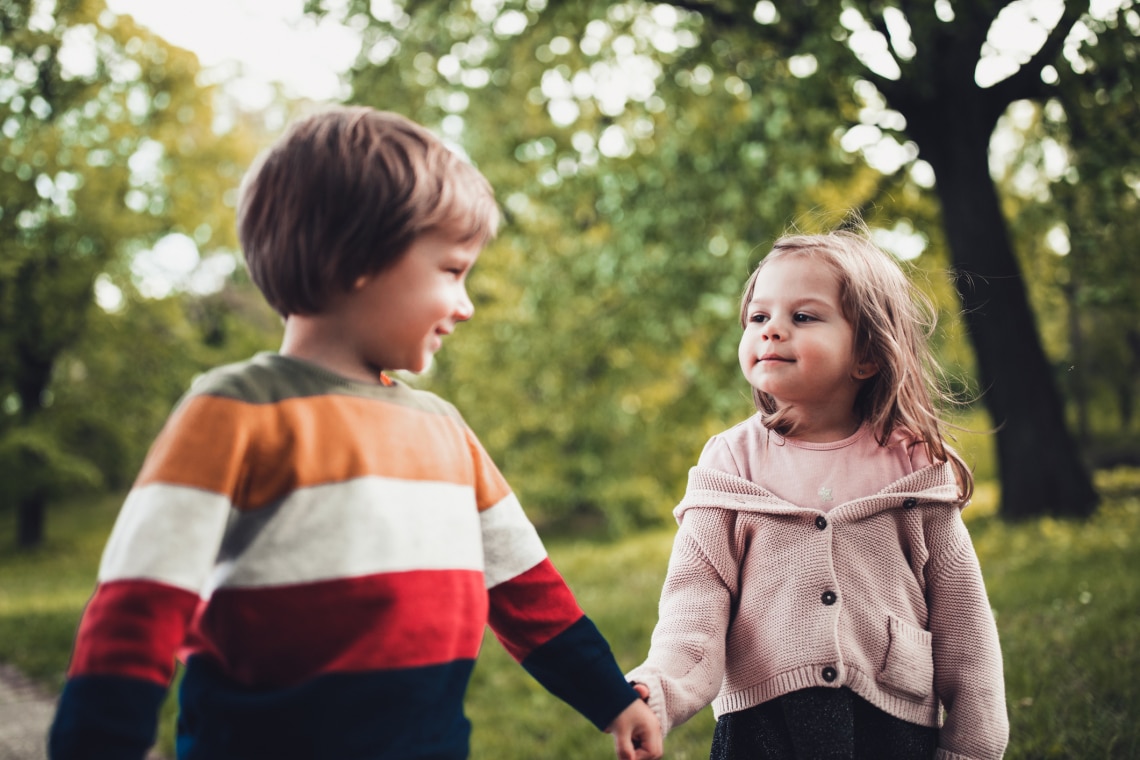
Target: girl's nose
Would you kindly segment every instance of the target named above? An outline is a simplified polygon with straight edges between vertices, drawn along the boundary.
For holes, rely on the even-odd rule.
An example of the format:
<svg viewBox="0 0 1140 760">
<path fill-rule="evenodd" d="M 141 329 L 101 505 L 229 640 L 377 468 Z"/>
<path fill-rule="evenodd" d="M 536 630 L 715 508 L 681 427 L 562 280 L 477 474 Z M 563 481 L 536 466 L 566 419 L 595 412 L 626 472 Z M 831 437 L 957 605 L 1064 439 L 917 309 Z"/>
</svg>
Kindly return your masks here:
<svg viewBox="0 0 1140 760">
<path fill-rule="evenodd" d="M 775 321 L 770 318 L 764 325 L 762 331 L 762 338 L 766 340 L 781 340 L 782 336 L 782 332 Z"/>
</svg>

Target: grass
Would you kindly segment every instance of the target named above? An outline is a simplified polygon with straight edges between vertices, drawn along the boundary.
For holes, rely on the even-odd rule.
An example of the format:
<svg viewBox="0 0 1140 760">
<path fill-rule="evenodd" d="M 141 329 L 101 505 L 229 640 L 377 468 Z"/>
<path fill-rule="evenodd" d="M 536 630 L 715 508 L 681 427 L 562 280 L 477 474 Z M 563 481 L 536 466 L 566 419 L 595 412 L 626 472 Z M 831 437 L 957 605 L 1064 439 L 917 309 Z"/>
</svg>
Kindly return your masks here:
<svg viewBox="0 0 1140 760">
<path fill-rule="evenodd" d="M 983 567 L 1002 640 L 1012 736 L 1007 758 L 1140 758 L 1140 680 L 1140 483 L 1140 470 L 1122 469 L 1097 475 L 1106 503 L 1091 520 L 1080 522 L 1043 518 L 1012 525 L 994 517 L 995 487 L 983 483 L 967 516 Z M 35 552 L 13 552 L 12 516 L 0 514 L 0 660 L 13 663 L 51 687 L 60 688 L 78 616 L 91 591 L 98 558 L 119 502 L 110 496 L 96 501 L 59 505 L 49 516 L 49 541 Z M 473 724 L 472 760 L 605 758 L 612 756 L 611 741 L 532 681 L 488 634 L 468 695 L 467 710 Z M 551 541 L 549 551 L 585 608 L 612 643 L 620 663 L 630 668 L 643 658 L 656 617 L 656 605 L 672 539 L 672 529 L 660 529 L 613 542 Z M 667 737 L 667 756 L 672 760 L 707 758 L 713 722 L 708 708 Z M 169 755 L 173 700 L 169 700 L 162 739 Z"/>
</svg>

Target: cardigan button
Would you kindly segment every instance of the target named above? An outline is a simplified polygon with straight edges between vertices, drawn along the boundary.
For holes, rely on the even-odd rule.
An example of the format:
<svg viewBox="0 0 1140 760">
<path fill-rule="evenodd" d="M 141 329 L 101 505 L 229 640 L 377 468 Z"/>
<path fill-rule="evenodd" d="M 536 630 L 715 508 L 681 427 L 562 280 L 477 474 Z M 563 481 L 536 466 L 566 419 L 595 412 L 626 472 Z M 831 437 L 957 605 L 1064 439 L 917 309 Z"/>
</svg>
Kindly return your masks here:
<svg viewBox="0 0 1140 760">
<path fill-rule="evenodd" d="M 828 525 L 828 521 L 824 516 L 820 515 L 815 518 L 815 525 L 818 530 L 822 531 L 826 529 Z"/>
<path fill-rule="evenodd" d="M 824 592 L 821 596 L 821 602 L 825 605 L 829 606 L 834 604 L 837 600 L 837 596 L 834 592 L 829 590 Z"/>
<path fill-rule="evenodd" d="M 903 501 L 902 508 L 909 509 L 913 508 L 918 505 L 918 500 L 913 497 L 909 497 Z"/>
<path fill-rule="evenodd" d="M 838 676 L 838 674 L 835 668 L 829 666 L 822 669 L 821 675 L 824 681 L 830 683 L 835 681 Z"/>
</svg>

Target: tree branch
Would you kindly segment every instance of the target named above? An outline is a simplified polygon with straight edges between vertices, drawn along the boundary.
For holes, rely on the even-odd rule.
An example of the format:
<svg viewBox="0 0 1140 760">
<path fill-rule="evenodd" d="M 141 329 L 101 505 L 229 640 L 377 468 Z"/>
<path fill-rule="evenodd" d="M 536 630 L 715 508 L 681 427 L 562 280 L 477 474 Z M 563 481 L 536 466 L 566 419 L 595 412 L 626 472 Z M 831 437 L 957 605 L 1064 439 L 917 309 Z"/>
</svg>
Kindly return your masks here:
<svg viewBox="0 0 1140 760">
<path fill-rule="evenodd" d="M 742 13 L 726 12 L 720 9 L 716 3 L 697 0 L 670 0 L 670 4 L 677 8 L 698 14 L 714 25 L 730 29 L 742 27 L 746 21 L 752 21 L 751 15 L 745 17 Z"/>
<path fill-rule="evenodd" d="M 1019 99 L 1036 99 L 1044 96 L 1049 91 L 1040 78 L 1041 68 L 1055 61 L 1060 54 L 1064 41 L 1075 24 L 1090 9 L 1091 1 L 1077 2 L 1070 0 L 1065 3 L 1062 17 L 1050 33 L 1041 48 L 1014 74 L 993 87 L 997 97 L 1007 105 Z"/>
</svg>

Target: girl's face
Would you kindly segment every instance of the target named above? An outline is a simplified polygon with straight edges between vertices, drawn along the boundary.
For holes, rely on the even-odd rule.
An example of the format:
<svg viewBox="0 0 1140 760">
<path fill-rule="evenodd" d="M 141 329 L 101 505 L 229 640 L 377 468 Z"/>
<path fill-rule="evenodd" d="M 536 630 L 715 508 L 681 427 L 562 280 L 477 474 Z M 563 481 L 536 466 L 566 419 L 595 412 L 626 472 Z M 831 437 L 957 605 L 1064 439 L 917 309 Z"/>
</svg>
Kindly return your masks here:
<svg viewBox="0 0 1140 760">
<path fill-rule="evenodd" d="M 780 407 L 794 406 L 807 434 L 810 429 L 830 431 L 842 437 L 853 432 L 856 419 L 854 404 L 860 385 L 877 371 L 872 363 L 855 361 L 853 328 L 841 312 L 839 278 L 827 264 L 809 255 L 793 255 L 767 263 L 757 275 L 752 296 L 745 313 L 745 329 L 739 347 L 739 360 L 745 376 L 753 387 L 772 396 Z"/>
</svg>

